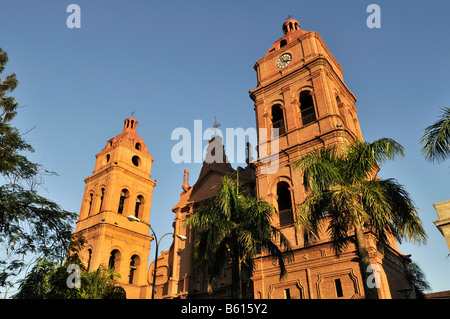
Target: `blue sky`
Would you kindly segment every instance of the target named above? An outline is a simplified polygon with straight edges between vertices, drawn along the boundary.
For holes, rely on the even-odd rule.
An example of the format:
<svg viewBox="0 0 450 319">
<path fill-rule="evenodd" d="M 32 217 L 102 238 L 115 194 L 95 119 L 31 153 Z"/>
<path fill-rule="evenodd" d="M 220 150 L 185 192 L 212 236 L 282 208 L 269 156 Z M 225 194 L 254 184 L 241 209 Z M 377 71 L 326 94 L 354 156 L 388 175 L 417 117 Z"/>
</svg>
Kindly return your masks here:
<svg viewBox="0 0 450 319">
<path fill-rule="evenodd" d="M 358 115 L 364 139 L 370 141 L 383 137 L 394 138 L 406 148 L 406 158 L 382 166 L 380 176 L 395 178 L 407 188 L 420 210 L 420 215 L 429 238 L 427 245 L 418 246 L 407 243 L 400 245 L 401 252 L 411 255 L 424 271 L 433 291 L 450 290 L 450 256 L 444 239 L 432 222 L 438 218 L 432 204 L 450 199 L 450 163 L 430 164 L 423 159 L 418 142 L 425 127 L 437 120 L 440 108 L 450 105 L 450 64 L 449 19 L 450 3 L 446 1 L 352 1 L 348 0 L 336 1 L 159 1 L 49 0 L 43 1 L 3 0 L 0 15 L 0 45 L 9 55 L 10 60 L 5 74 L 15 72 L 21 84 L 13 94 L 22 107 L 13 124 L 23 131 L 35 127 L 26 137 L 36 149 L 31 159 L 58 173 L 60 177 L 47 177 L 41 193 L 71 211 L 79 211 L 84 188 L 84 178 L 92 174 L 96 155 L 105 145 L 107 140 L 121 132 L 124 119 L 134 111 L 139 122 L 138 131 L 154 158 L 152 177 L 158 183 L 153 196 L 151 223 L 159 235 L 172 231 L 173 214 L 170 209 L 178 202 L 185 168 L 189 169 L 191 186 L 197 178 L 201 164 L 174 164 L 170 156 L 172 147 L 177 143 L 170 138 L 174 128 L 183 127 L 193 130 L 194 120 L 202 120 L 205 129 L 214 123 L 214 115 L 224 128 L 255 127 L 255 115 L 248 91 L 256 87 L 256 76 L 253 66 L 282 35 L 281 25 L 289 14 L 298 20 L 302 29 L 318 32 L 343 68 L 344 81 L 357 98 Z M 70 29 L 66 27 L 67 7 L 72 2 L 81 7 L 81 29 Z M 381 29 L 369 29 L 366 25 L 367 5 L 377 3 L 381 9 Z M 170 238 L 161 243 L 163 251 L 170 246 Z"/>
</svg>

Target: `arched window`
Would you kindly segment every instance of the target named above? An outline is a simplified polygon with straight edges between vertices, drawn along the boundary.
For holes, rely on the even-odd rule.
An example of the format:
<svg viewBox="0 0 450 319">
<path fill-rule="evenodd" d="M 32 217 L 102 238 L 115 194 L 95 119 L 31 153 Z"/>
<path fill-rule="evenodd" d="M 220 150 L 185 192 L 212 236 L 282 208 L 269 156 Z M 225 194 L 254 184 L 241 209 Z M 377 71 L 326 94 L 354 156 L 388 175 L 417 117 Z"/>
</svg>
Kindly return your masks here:
<svg viewBox="0 0 450 319">
<path fill-rule="evenodd" d="M 287 40 L 284 39 L 280 41 L 280 48 L 285 46 L 286 44 L 287 46 Z"/>
<path fill-rule="evenodd" d="M 345 115 L 344 106 L 339 96 L 336 95 L 336 101 L 338 108 L 339 114 L 341 118 L 345 125 L 346 124 L 347 124 Z"/>
<path fill-rule="evenodd" d="M 92 192 L 90 192 L 89 196 L 89 200 L 88 215 L 90 215 L 92 206 L 94 193 Z"/>
<path fill-rule="evenodd" d="M 101 189 L 101 194 L 100 203 L 99 212 L 103 211 L 102 210 L 103 202 L 105 193 L 105 189 L 103 186 Z"/>
<path fill-rule="evenodd" d="M 109 268 L 116 271 L 116 272 L 119 270 L 121 255 L 119 250 L 115 249 L 111 251 L 109 260 L 108 265 Z"/>
<path fill-rule="evenodd" d="M 132 159 L 133 166 L 134 164 L 136 167 L 139 166 L 141 161 L 139 157 L 137 156 L 133 156 Z"/>
<path fill-rule="evenodd" d="M 118 209 L 118 213 L 121 214 L 122 214 L 125 209 L 126 203 L 127 205 L 128 191 L 125 189 L 124 188 L 121 192 L 120 197 Z"/>
<path fill-rule="evenodd" d="M 92 249 L 89 248 L 88 251 L 88 258 L 87 267 L 87 271 L 91 270 L 90 269 L 90 267 L 92 256 Z"/>
<path fill-rule="evenodd" d="M 313 99 L 310 93 L 310 91 L 302 91 L 300 95 L 300 108 L 303 126 L 310 123 L 316 120 L 316 116 L 314 106 Z"/>
<path fill-rule="evenodd" d="M 135 255 L 134 254 L 131 258 L 130 262 L 129 279 L 129 284 L 136 284 L 137 282 L 140 260 L 139 256 Z"/>
<path fill-rule="evenodd" d="M 140 218 L 141 214 L 142 206 L 144 202 L 144 197 L 140 195 L 136 198 L 135 211 L 135 217 Z"/>
<path fill-rule="evenodd" d="M 277 200 L 279 216 L 280 226 L 284 226 L 292 224 L 294 222 L 291 198 L 291 194 L 289 188 L 289 184 L 286 182 L 279 182 L 277 185 Z"/>
<path fill-rule="evenodd" d="M 273 129 L 278 128 L 278 134 L 281 135 L 285 133 L 285 127 L 283 110 L 279 104 L 277 104 L 272 107 L 271 113 L 272 119 L 272 125 Z"/>
</svg>

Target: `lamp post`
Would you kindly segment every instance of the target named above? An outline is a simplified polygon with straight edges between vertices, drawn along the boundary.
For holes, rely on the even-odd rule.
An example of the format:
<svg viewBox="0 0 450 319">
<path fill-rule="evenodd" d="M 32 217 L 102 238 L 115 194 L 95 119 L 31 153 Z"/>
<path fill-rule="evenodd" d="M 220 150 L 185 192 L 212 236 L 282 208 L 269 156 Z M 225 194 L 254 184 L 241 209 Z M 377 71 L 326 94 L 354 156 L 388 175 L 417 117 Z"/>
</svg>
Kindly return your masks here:
<svg viewBox="0 0 450 319">
<path fill-rule="evenodd" d="M 156 246 L 154 263 L 153 276 L 152 295 L 151 299 L 154 299 L 155 289 L 156 279 L 157 263 L 158 257 L 159 243 L 161 242 L 162 238 L 166 236 L 167 235 L 173 235 L 177 237 L 181 240 L 183 241 L 187 239 L 187 237 L 186 236 L 173 233 L 167 233 L 162 236 L 159 240 L 158 242 L 157 237 L 153 229 L 149 223 L 142 221 L 138 218 L 132 215 L 128 215 L 130 216 L 127 216 L 128 220 L 132 222 L 140 222 L 148 226 L 152 232 L 154 238 L 156 242 Z"/>
</svg>

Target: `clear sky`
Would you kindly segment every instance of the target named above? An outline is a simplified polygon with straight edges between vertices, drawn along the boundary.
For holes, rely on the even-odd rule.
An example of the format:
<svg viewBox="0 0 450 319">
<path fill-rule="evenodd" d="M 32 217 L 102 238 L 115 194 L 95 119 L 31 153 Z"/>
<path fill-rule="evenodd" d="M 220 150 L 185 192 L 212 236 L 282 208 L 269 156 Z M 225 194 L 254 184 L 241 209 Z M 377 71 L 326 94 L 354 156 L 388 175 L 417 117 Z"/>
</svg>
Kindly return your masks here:
<svg viewBox="0 0 450 319">
<path fill-rule="evenodd" d="M 289 14 L 298 20 L 302 29 L 317 31 L 343 69 L 344 81 L 357 98 L 358 115 L 364 139 L 370 141 L 384 137 L 393 138 L 406 148 L 406 158 L 382 166 L 380 176 L 395 178 L 406 187 L 420 210 L 420 215 L 429 238 L 427 245 L 418 246 L 406 243 L 400 246 L 401 251 L 411 257 L 424 271 L 434 291 L 450 290 L 450 256 L 444 238 L 433 224 L 438 217 L 432 204 L 450 199 L 450 163 L 428 164 L 421 155 L 419 141 L 425 127 L 437 120 L 440 108 L 450 105 L 450 41 L 449 1 L 377 0 L 282 1 L 266 0 L 227 1 L 81 0 L 48 0 L 44 1 L 2 0 L 0 15 L 0 46 L 8 53 L 10 60 L 5 74 L 15 72 L 21 84 L 13 94 L 22 107 L 13 124 L 22 131 L 35 127 L 26 137 L 37 150 L 29 158 L 58 173 L 60 177 L 47 177 L 41 193 L 71 211 L 79 211 L 84 189 L 84 178 L 90 176 L 94 167 L 95 155 L 106 145 L 106 141 L 121 132 L 124 119 L 133 112 L 139 123 L 137 132 L 144 140 L 154 159 L 152 176 L 157 182 L 153 197 L 151 223 L 159 236 L 172 230 L 173 215 L 171 208 L 178 202 L 185 168 L 189 169 L 191 186 L 196 180 L 202 164 L 175 164 L 171 159 L 171 149 L 177 142 L 170 139 L 172 131 L 181 126 L 193 131 L 194 120 L 202 120 L 204 129 L 213 124 L 215 115 L 222 128 L 255 127 L 254 106 L 247 92 L 256 87 L 256 76 L 253 66 L 282 35 L 282 24 Z M 381 7 L 381 29 L 368 29 L 366 7 L 373 2 Z M 66 7 L 73 2 L 81 7 L 81 28 L 68 29 Z M 165 238 L 161 245 L 163 250 L 169 249 L 170 239 Z"/>
</svg>

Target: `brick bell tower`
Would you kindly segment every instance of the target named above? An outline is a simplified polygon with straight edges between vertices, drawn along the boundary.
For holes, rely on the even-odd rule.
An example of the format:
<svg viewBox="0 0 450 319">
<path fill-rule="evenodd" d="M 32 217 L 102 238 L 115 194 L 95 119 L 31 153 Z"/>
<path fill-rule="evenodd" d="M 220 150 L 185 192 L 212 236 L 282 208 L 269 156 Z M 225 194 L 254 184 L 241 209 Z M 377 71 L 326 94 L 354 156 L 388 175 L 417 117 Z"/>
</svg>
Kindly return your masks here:
<svg viewBox="0 0 450 319">
<path fill-rule="evenodd" d="M 344 83 L 342 75 L 342 69 L 332 55 L 317 32 L 301 30 L 298 21 L 289 18 L 282 26 L 284 36 L 275 42 L 266 55 L 255 63 L 255 69 L 257 73 L 257 87 L 249 93 L 255 105 L 257 128 L 267 128 L 267 134 L 260 134 L 258 143 L 259 159 L 257 166 L 257 184 L 258 196 L 274 204 L 280 211 L 278 225 L 282 227 L 290 226 L 294 221 L 292 207 L 302 202 L 305 196 L 300 174 L 292 172 L 292 163 L 302 155 L 326 145 L 341 143 L 351 139 L 362 139 L 355 106 L 356 98 Z M 278 129 L 278 136 L 271 135 L 271 128 Z"/>
<path fill-rule="evenodd" d="M 273 204 L 279 210 L 272 222 L 289 238 L 294 250 L 294 262 L 287 264 L 288 276 L 284 282 L 279 280 L 277 267 L 268 258 L 262 257 L 255 263 L 256 267 L 253 278 L 255 298 L 364 298 L 364 288 L 358 263 L 353 261 L 357 256 L 355 247 L 350 244 L 348 249 L 339 256 L 334 255 L 329 237 L 325 234 L 313 245 L 305 247 L 302 235 L 295 227 L 296 207 L 304 201 L 306 195 L 302 180 L 301 172 L 293 170 L 292 164 L 301 156 L 315 149 L 334 144 L 341 144 L 353 139 L 363 140 L 355 106 L 356 98 L 343 81 L 342 68 L 334 58 L 317 32 L 301 30 L 297 20 L 289 19 L 282 24 L 284 36 L 276 41 L 264 56 L 255 63 L 254 68 L 257 74 L 257 87 L 249 92 L 254 104 L 258 133 L 258 159 L 255 163 L 257 196 Z M 409 287 L 409 283 L 404 280 L 404 267 L 405 259 L 398 251 L 395 242 L 388 257 L 378 254 L 376 248 L 376 239 L 367 235 L 371 258 L 374 262 L 380 265 L 382 286 L 378 291 L 381 298 L 399 297 L 397 289 L 388 283 L 387 277 L 394 277 L 400 288 Z M 278 134 L 270 134 L 271 129 L 278 129 Z M 267 130 L 267 134 L 262 134 L 261 129 Z"/>
<path fill-rule="evenodd" d="M 97 269 L 100 265 L 113 268 L 121 275 L 120 283 L 127 292 L 127 298 L 145 298 L 148 292 L 147 269 L 150 247 L 149 227 L 142 223 L 130 222 L 126 217 L 132 215 L 149 224 L 153 189 L 156 184 L 150 177 L 153 158 L 149 153 L 144 141 L 136 134 L 137 120 L 133 118 L 127 118 L 124 122 L 123 131 L 115 137 L 107 141 L 106 145 L 96 156 L 96 161 L 93 174 L 85 179 L 86 184 L 78 220 L 76 225 L 75 234 L 82 234 L 88 242 L 80 256 L 87 267 L 91 270 Z"/>
</svg>

